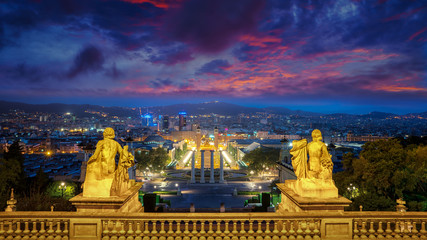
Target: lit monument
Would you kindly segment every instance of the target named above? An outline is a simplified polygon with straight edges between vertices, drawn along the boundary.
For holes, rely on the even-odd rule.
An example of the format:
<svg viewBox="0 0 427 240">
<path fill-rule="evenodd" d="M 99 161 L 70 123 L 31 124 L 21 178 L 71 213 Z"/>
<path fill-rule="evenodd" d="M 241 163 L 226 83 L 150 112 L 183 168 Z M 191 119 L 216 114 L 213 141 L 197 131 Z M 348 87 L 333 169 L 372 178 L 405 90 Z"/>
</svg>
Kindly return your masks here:
<svg viewBox="0 0 427 240">
<path fill-rule="evenodd" d="M 328 152 L 326 144 L 321 141 L 322 139 L 321 132 L 316 128 L 312 133 L 312 137 L 313 141 L 307 144 L 307 140 L 305 139 L 293 141 L 293 148 L 289 151 L 293 155 L 292 160 L 292 165 L 297 178 L 292 187 L 297 194 L 304 197 L 331 198 L 338 197 L 338 191 L 332 179 L 332 171 L 333 165 L 330 154 Z M 307 151 L 309 156 L 309 161 L 307 161 Z"/>
<path fill-rule="evenodd" d="M 224 176 L 224 160 L 222 152 L 219 148 L 219 138 L 218 129 L 219 128 L 215 127 L 214 132 L 214 141 L 213 145 L 208 137 L 202 136 L 200 127 L 197 127 L 196 134 L 196 151 L 200 153 L 200 183 L 215 183 L 215 176 L 214 178 L 215 170 L 215 153 L 218 152 L 220 159 L 220 176 L 219 183 L 225 183 Z M 205 178 L 205 161 L 207 161 L 205 158 L 205 151 L 210 151 L 210 175 L 209 182 Z M 196 156 L 194 151 L 191 164 L 191 178 L 190 183 L 196 183 L 196 172 L 195 170 L 196 166 L 195 162 Z"/>
<path fill-rule="evenodd" d="M 196 150 L 199 151 L 200 151 L 201 143 L 201 131 L 200 126 L 198 126 L 196 132 Z"/>
<path fill-rule="evenodd" d="M 141 207 L 138 200 L 138 192 L 142 184 L 129 179 L 128 169 L 134 165 L 134 157 L 128 150 L 128 146 L 122 148 L 119 143 L 114 140 L 115 135 L 113 128 L 106 128 L 103 134 L 104 138 L 97 143 L 95 152 L 92 157 L 88 160 L 85 180 L 83 184 L 83 193 L 69 200 L 76 206 L 77 211 L 115 211 L 126 212 L 135 210 L 139 211 Z M 116 167 L 115 159 L 118 152 L 120 161 Z"/>
<path fill-rule="evenodd" d="M 349 205 L 351 201 L 338 195 L 338 190 L 335 185 L 332 176 L 333 163 L 331 159 L 331 155 L 328 152 L 326 144 L 322 142 L 322 136 L 320 130 L 316 129 L 312 131 L 312 142 L 308 143 L 306 139 L 292 141 L 293 148 L 289 151 L 293 155 L 292 164 L 297 180 L 287 180 L 283 183 L 277 184 L 282 193 L 282 199 L 281 208 L 290 211 L 325 210 L 344 210 L 344 207 Z"/>
</svg>

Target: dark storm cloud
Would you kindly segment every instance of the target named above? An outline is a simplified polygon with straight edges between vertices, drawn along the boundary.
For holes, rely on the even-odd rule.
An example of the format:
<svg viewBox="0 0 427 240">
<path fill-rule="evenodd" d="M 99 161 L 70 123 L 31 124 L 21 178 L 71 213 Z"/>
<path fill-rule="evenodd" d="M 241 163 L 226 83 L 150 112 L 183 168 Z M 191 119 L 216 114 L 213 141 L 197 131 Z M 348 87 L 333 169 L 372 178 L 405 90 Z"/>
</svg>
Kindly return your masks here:
<svg viewBox="0 0 427 240">
<path fill-rule="evenodd" d="M 193 46 L 202 51 L 209 52 L 215 52 L 223 50 L 231 44 L 241 34 L 252 32 L 256 30 L 257 23 L 260 19 L 259 15 L 262 10 L 264 5 L 264 1 L 256 0 L 209 0 L 205 1 L 191 0 L 184 3 L 182 7 L 169 19 L 166 25 L 166 32 L 174 39 L 184 42 Z"/>
<path fill-rule="evenodd" d="M 0 25 L 4 25 L 10 27 L 13 33 L 9 36 L 0 35 L 0 43 L 13 43 L 15 38 L 25 29 L 36 28 L 42 29 L 46 26 L 53 25 L 63 25 L 70 29 L 77 30 L 88 30 L 93 31 L 104 30 L 103 32 L 115 40 L 118 45 L 125 48 L 138 48 L 144 45 L 144 41 L 140 40 L 148 40 L 137 36 L 132 36 L 133 33 L 146 32 L 151 32 L 155 30 L 150 25 L 155 23 L 154 19 L 165 11 L 148 3 L 134 4 L 128 2 L 108 0 L 104 1 L 68 0 L 51 0 L 29 1 L 12 1 L 5 5 L 0 17 Z M 145 35 L 150 36 L 150 34 Z"/>
<path fill-rule="evenodd" d="M 226 75 L 227 73 L 225 70 L 225 68 L 227 68 L 231 66 L 227 60 L 221 59 L 217 59 L 203 65 L 196 73 L 197 75 L 204 74 L 209 74 L 209 73 L 213 74 L 217 74 Z"/>
<path fill-rule="evenodd" d="M 1 18 L 0 18 L 3 24 L 7 24 L 19 29 L 27 29 L 32 27 L 37 23 L 38 19 L 38 15 L 33 9 L 29 8 L 19 8 L 14 11 L 1 14 Z"/>
<path fill-rule="evenodd" d="M 93 46 L 87 46 L 80 52 L 77 55 L 74 59 L 74 62 L 67 74 L 67 77 L 72 78 L 76 77 L 77 75 L 89 72 L 102 70 L 101 69 L 103 68 L 103 64 L 105 60 L 103 55 L 101 51 L 97 48 Z"/>
</svg>

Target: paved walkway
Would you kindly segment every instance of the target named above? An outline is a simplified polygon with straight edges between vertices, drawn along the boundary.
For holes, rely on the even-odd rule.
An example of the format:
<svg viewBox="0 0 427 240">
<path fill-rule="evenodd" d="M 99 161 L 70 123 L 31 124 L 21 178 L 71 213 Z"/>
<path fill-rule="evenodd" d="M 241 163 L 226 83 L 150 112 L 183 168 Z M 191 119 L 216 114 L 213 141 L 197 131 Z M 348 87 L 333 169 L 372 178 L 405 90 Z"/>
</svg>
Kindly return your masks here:
<svg viewBox="0 0 427 240">
<path fill-rule="evenodd" d="M 141 190 L 146 192 L 159 191 L 176 191 L 179 185 L 183 196 L 167 195 L 162 195 L 162 198 L 166 200 L 171 200 L 171 208 L 188 208 L 192 202 L 196 208 L 219 208 L 220 204 L 224 203 L 227 208 L 231 207 L 236 208 L 242 208 L 245 200 L 250 198 L 253 196 L 233 196 L 233 192 L 235 188 L 239 191 L 263 191 L 265 192 L 270 191 L 269 187 L 271 183 L 270 181 L 261 181 L 251 182 L 247 181 L 241 182 L 235 181 L 222 184 L 217 183 L 213 184 L 206 183 L 204 184 L 197 183 L 195 184 L 191 184 L 187 181 L 172 180 L 172 181 L 159 182 L 151 181 L 144 184 Z"/>
</svg>

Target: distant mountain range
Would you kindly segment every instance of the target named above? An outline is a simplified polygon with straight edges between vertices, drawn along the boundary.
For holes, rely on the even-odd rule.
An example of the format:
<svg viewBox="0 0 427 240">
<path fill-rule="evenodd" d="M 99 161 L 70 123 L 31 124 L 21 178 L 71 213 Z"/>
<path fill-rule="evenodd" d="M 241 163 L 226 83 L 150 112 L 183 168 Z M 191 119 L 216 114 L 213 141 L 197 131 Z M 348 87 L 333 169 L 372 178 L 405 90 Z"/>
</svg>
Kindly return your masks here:
<svg viewBox="0 0 427 240">
<path fill-rule="evenodd" d="M 157 114 L 170 115 L 176 115 L 181 111 L 187 112 L 187 115 L 214 114 L 231 116 L 241 114 L 247 114 L 266 113 L 282 115 L 317 116 L 322 116 L 338 118 L 348 118 L 356 116 L 364 118 L 382 119 L 396 117 L 396 116 L 407 117 L 415 116 L 420 117 L 427 118 L 427 112 L 399 115 L 391 113 L 377 112 L 372 112 L 368 114 L 357 115 L 340 113 L 330 114 L 324 114 L 290 109 L 282 107 L 268 107 L 262 108 L 248 107 L 222 102 L 214 101 L 216 102 L 208 102 L 192 104 L 189 103 L 164 106 L 145 107 L 141 109 L 143 113 L 147 111 Z M 52 113 L 62 114 L 70 112 L 77 116 L 91 116 L 95 112 L 118 116 L 129 116 L 134 117 L 139 115 L 139 108 L 119 107 L 107 107 L 96 105 L 83 104 L 85 105 L 52 103 L 53 104 L 31 104 L 15 102 L 0 101 L 0 113 L 7 113 L 15 110 L 19 110 L 27 112 Z"/>
<path fill-rule="evenodd" d="M 74 104 L 63 104 L 59 103 L 45 104 L 29 104 L 25 103 L 15 102 L 0 101 L 0 113 L 7 113 L 11 111 L 18 110 L 30 113 L 37 113 L 35 112 L 44 113 L 52 113 L 63 114 L 68 112 L 72 113 L 77 116 L 93 116 L 87 111 L 96 112 L 101 112 L 111 114 L 118 116 L 131 116 L 136 114 L 136 112 L 130 108 L 120 107 L 105 107 L 97 105 L 92 105 L 86 104 L 82 105 Z"/>
<path fill-rule="evenodd" d="M 185 111 L 188 115 L 203 114 L 215 114 L 224 115 L 231 116 L 229 115 L 248 114 L 253 114 L 262 112 L 278 114 L 283 115 L 290 115 L 313 116 L 318 116 L 322 114 L 317 113 L 307 112 L 296 110 L 296 111 L 281 107 L 270 107 L 262 108 L 248 107 L 222 102 L 214 101 L 216 102 L 208 102 L 192 104 L 179 104 L 164 106 L 155 107 L 151 107 L 150 110 L 164 114 L 169 115 L 176 115 L 180 111 Z"/>
</svg>

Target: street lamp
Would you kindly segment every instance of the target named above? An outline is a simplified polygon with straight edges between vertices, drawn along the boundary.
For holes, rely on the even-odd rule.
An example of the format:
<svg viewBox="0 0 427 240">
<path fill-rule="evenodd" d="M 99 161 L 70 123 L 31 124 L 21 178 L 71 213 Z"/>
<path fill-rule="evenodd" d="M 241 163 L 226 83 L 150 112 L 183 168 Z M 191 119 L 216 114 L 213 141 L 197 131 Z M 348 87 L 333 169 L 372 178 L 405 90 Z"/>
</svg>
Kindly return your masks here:
<svg viewBox="0 0 427 240">
<path fill-rule="evenodd" d="M 60 191 L 61 189 L 61 195 L 63 199 L 63 193 L 66 188 L 66 186 L 64 182 L 63 181 L 59 187 Z"/>
</svg>

